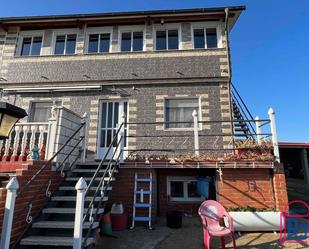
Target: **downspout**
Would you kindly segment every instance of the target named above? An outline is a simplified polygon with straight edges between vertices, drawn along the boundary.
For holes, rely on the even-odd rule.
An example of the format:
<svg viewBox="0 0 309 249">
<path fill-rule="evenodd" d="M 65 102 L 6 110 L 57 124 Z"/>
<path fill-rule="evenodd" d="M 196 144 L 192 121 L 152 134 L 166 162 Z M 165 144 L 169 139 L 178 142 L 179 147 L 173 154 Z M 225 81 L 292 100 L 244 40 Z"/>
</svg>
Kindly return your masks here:
<svg viewBox="0 0 309 249">
<path fill-rule="evenodd" d="M 232 121 L 233 119 L 233 109 L 232 105 L 231 86 L 232 73 L 231 62 L 230 46 L 229 33 L 229 8 L 225 8 L 225 28 L 226 46 L 226 52 L 228 68 L 228 92 L 230 111 L 231 128 L 231 132 L 233 140 L 233 148 L 235 148 L 234 129 L 234 125 Z"/>
</svg>

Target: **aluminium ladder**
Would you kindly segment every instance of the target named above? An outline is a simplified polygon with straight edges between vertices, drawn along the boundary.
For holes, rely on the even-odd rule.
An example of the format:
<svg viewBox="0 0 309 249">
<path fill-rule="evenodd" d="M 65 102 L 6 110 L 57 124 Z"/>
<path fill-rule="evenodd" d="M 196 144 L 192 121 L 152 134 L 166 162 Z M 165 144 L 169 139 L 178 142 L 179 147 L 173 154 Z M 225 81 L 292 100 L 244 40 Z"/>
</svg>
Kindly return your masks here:
<svg viewBox="0 0 309 249">
<path fill-rule="evenodd" d="M 142 222 L 148 222 L 148 225 L 149 229 L 152 229 L 151 222 L 152 202 L 152 173 L 150 173 L 149 178 L 138 178 L 137 172 L 136 174 L 135 172 L 134 192 L 133 214 L 132 220 L 132 224 L 131 229 L 134 229 L 136 220 L 137 221 Z M 148 209 L 148 216 L 136 216 L 136 211 L 137 207 L 139 209 Z M 148 189 L 144 190 L 143 188 L 138 188 L 139 183 L 148 183 L 149 185 Z M 148 195 L 148 202 L 144 202 L 144 195 Z M 139 202 L 137 202 L 137 195 L 139 195 Z"/>
</svg>

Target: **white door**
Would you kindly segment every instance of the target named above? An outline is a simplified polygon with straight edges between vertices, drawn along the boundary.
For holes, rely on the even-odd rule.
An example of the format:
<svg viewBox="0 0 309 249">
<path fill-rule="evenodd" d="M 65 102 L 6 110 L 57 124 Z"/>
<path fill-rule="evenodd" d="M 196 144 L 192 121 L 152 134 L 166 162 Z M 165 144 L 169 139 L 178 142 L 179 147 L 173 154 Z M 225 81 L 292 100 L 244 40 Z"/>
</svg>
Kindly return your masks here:
<svg viewBox="0 0 309 249">
<path fill-rule="evenodd" d="M 128 111 L 128 105 L 126 101 L 102 101 L 100 104 L 100 110 L 98 134 L 97 153 L 97 158 L 103 159 L 108 150 L 108 148 L 112 142 L 115 135 L 117 131 L 117 127 L 119 122 L 121 118 L 122 113 L 125 113 L 126 119 L 129 120 L 127 115 Z M 111 158 L 115 150 L 115 146 L 117 145 L 117 138 L 115 140 L 112 147 L 107 156 L 107 160 Z M 127 146 L 127 141 L 126 137 L 127 133 L 127 127 L 125 127 L 125 149 Z"/>
</svg>

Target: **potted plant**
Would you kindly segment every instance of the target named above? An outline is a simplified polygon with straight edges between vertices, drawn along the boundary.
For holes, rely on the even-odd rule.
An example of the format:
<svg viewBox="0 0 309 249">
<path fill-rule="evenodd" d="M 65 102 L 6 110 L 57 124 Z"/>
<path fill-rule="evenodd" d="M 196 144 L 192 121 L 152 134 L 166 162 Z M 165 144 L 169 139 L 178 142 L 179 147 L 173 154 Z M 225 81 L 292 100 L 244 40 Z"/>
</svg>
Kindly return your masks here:
<svg viewBox="0 0 309 249">
<path fill-rule="evenodd" d="M 259 209 L 248 206 L 243 207 L 233 208 L 228 209 L 229 214 L 233 219 L 234 230 L 237 231 L 276 231 L 280 230 L 280 212 L 275 211 L 274 209 Z"/>
</svg>

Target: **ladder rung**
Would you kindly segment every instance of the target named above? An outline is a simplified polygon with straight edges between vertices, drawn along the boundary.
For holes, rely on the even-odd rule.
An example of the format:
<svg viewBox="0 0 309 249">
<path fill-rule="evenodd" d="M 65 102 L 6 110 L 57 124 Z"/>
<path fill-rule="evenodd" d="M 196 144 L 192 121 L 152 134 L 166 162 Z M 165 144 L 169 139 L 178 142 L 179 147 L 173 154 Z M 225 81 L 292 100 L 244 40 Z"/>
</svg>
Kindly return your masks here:
<svg viewBox="0 0 309 249">
<path fill-rule="evenodd" d="M 144 189 L 143 194 L 152 194 L 152 192 L 148 190 L 145 190 Z M 141 194 L 141 190 L 137 190 L 136 192 L 135 190 L 135 194 Z"/>
<path fill-rule="evenodd" d="M 138 217 L 134 217 L 134 220 L 137 221 L 148 221 L 151 219 L 148 217 L 140 216 Z"/>
<path fill-rule="evenodd" d="M 147 208 L 151 207 L 151 204 L 149 203 L 135 203 L 134 206 L 138 208 Z"/>
<path fill-rule="evenodd" d="M 139 182 L 151 182 L 151 179 L 149 178 L 137 178 L 136 181 Z"/>
</svg>

